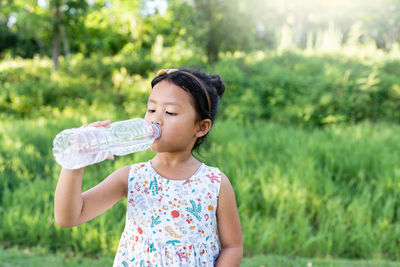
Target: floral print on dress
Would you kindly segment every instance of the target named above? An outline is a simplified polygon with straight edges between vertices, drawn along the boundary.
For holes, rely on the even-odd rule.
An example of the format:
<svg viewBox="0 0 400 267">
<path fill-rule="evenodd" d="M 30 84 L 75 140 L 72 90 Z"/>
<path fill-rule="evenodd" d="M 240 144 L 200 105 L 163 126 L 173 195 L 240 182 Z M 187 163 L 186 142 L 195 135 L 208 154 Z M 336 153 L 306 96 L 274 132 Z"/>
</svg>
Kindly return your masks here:
<svg viewBox="0 0 400 267">
<path fill-rule="evenodd" d="M 169 266 L 214 266 L 220 252 L 220 246 L 218 237 L 216 212 L 222 173 L 216 168 L 201 164 L 196 173 L 186 180 L 170 180 L 159 175 L 152 167 L 150 161 L 132 165 L 129 173 L 127 201 L 127 209 L 125 229 L 122 234 L 113 267 L 122 266 L 154 267 Z"/>
</svg>

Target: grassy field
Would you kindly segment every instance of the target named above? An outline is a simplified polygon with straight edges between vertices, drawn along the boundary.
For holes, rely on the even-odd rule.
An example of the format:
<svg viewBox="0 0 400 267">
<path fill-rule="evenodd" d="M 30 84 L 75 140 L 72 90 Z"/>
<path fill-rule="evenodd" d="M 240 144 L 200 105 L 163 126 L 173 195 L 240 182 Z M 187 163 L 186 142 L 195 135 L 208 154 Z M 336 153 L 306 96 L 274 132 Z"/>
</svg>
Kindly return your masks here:
<svg viewBox="0 0 400 267">
<path fill-rule="evenodd" d="M 230 178 L 236 193 L 244 236 L 246 257 L 259 254 L 286 255 L 290 257 L 321 258 L 329 257 L 336 258 L 400 260 L 399 244 L 400 228 L 398 214 L 400 186 L 399 182 L 400 170 L 400 145 L 399 126 L 380 123 L 376 124 L 365 123 L 352 126 L 341 126 L 312 130 L 263 122 L 244 126 L 231 121 L 219 121 L 213 130 L 210 141 L 198 157 L 208 164 L 218 166 Z M 26 120 L 4 120 L 0 122 L 0 179 L 1 183 L 0 236 L 4 247 L 13 245 L 38 246 L 60 253 L 67 251 L 83 252 L 87 255 L 114 255 L 124 225 L 125 203 L 121 202 L 105 213 L 89 223 L 70 229 L 62 229 L 55 225 L 53 214 L 53 195 L 60 168 L 55 163 L 51 153 L 51 142 L 56 133 L 65 128 L 81 125 L 82 118 L 74 116 L 52 121 L 42 118 Z M 149 150 L 88 167 L 85 171 L 83 188 L 87 189 L 101 181 L 109 173 L 118 167 L 149 159 L 153 155 Z M 103 119 L 107 114 L 98 113 L 97 118 Z M 97 117 L 93 115 L 85 119 L 91 121 Z"/>
<path fill-rule="evenodd" d="M 2 250 L 0 248 L 0 267 L 21 267 L 25 266 L 34 267 L 48 267 L 52 266 L 69 267 L 75 266 L 86 267 L 102 267 L 111 266 L 113 262 L 113 256 L 105 256 L 94 258 L 64 254 L 52 254 L 46 253 L 37 249 L 24 249 L 17 249 Z M 243 267 L 277 267 L 281 266 L 286 267 L 343 267 L 391 267 L 400 266 L 400 263 L 389 262 L 387 261 L 372 260 L 368 261 L 362 260 L 324 259 L 311 259 L 288 257 L 273 255 L 258 255 L 256 256 L 244 258 L 241 265 Z"/>
</svg>

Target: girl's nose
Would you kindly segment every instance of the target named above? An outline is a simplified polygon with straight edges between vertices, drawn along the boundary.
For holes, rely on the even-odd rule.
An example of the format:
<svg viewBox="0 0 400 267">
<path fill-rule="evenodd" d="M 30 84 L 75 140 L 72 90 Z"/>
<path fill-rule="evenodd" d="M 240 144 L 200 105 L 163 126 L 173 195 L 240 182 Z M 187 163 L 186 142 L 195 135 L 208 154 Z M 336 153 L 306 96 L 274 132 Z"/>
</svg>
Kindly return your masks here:
<svg viewBox="0 0 400 267">
<path fill-rule="evenodd" d="M 162 126 L 160 122 L 158 121 L 153 121 L 151 122 L 160 126 Z"/>
<path fill-rule="evenodd" d="M 161 126 L 162 126 L 162 118 L 161 120 L 160 115 L 156 114 L 155 113 L 151 120 L 153 124 L 154 123 L 158 125 Z"/>
</svg>

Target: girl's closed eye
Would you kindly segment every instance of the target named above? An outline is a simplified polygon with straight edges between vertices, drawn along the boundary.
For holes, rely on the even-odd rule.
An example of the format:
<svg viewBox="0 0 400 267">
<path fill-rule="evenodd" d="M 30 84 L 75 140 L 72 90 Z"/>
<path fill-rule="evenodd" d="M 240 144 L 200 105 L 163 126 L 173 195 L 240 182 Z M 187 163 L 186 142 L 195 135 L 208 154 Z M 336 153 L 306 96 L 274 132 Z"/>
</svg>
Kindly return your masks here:
<svg viewBox="0 0 400 267">
<path fill-rule="evenodd" d="M 177 113 L 166 111 L 167 116 L 168 115 L 173 116 L 177 115 Z"/>
<path fill-rule="evenodd" d="M 148 109 L 147 112 L 150 113 L 154 113 L 155 111 L 155 109 Z"/>
</svg>

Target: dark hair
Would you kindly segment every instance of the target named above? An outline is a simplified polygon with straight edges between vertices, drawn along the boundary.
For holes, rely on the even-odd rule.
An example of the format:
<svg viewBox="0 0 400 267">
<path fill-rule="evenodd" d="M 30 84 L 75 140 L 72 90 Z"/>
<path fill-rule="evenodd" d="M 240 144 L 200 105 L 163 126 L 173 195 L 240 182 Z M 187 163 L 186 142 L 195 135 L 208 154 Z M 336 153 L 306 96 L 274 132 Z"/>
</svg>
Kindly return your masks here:
<svg viewBox="0 0 400 267">
<path fill-rule="evenodd" d="M 152 88 L 161 81 L 166 80 L 181 88 L 191 95 L 198 118 L 199 121 L 206 119 L 210 119 L 213 125 L 217 114 L 219 102 L 223 95 L 225 90 L 225 86 L 220 75 L 210 75 L 200 71 L 194 71 L 182 68 L 180 69 L 168 70 L 163 72 L 152 80 L 151 83 Z M 197 139 L 192 149 L 192 151 L 199 148 L 200 145 L 205 141 L 207 134 Z"/>
</svg>

